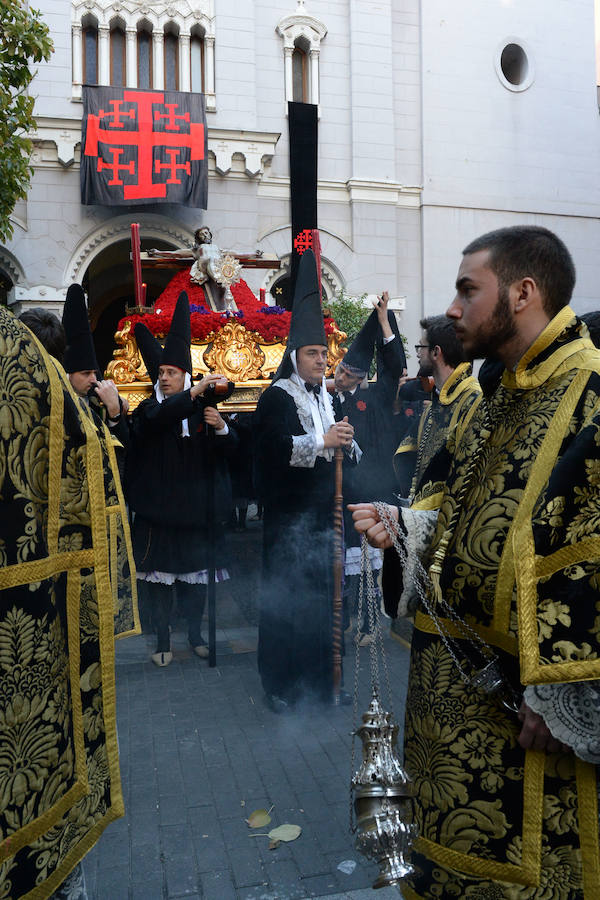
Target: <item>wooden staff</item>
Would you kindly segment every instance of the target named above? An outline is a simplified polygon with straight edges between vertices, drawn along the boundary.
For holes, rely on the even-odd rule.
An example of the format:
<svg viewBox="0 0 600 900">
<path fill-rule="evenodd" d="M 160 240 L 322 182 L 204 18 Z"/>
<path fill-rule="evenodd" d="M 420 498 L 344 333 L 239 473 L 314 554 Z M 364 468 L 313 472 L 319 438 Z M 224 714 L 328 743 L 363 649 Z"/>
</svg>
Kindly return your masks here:
<svg viewBox="0 0 600 900">
<path fill-rule="evenodd" d="M 342 674 L 342 578 L 344 551 L 343 532 L 343 496 L 342 491 L 343 469 L 343 451 L 340 447 L 334 450 L 335 470 L 334 521 L 334 559 L 333 574 L 334 578 L 332 646 L 333 666 L 333 699 L 334 705 L 340 705 L 341 678 Z"/>
</svg>

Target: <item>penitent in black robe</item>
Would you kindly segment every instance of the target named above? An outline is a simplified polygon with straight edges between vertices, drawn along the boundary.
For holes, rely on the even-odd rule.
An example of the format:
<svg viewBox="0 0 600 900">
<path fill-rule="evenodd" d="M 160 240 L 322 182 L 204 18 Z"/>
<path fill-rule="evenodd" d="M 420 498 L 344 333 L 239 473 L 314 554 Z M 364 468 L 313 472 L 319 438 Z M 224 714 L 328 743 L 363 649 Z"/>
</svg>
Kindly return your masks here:
<svg viewBox="0 0 600 900">
<path fill-rule="evenodd" d="M 141 402 L 132 416 L 131 438 L 127 459 L 127 500 L 135 515 L 133 526 L 133 546 L 137 570 L 143 572 L 157 571 L 176 574 L 197 572 L 208 568 L 208 546 L 212 531 L 216 549 L 216 567 L 221 568 L 226 562 L 223 522 L 230 516 L 231 491 L 227 459 L 236 449 L 238 441 L 232 426 L 227 435 L 213 437 L 214 446 L 209 443 L 203 418 L 204 403 L 192 399 L 189 390 L 165 398 L 161 404 L 153 397 Z M 212 483 L 215 494 L 215 513 L 213 522 L 209 521 L 207 497 Z M 190 436 L 181 437 L 182 423 L 187 419 Z"/>
<path fill-rule="evenodd" d="M 267 389 L 261 397 L 255 415 L 255 480 L 258 495 L 264 505 L 263 578 L 259 627 L 258 666 L 265 692 L 292 703 L 307 695 L 328 702 L 332 694 L 333 497 L 334 491 L 334 463 L 315 454 L 314 428 L 305 394 L 287 379 L 282 379 Z M 295 398 L 286 391 L 285 385 L 295 392 Z"/>
</svg>

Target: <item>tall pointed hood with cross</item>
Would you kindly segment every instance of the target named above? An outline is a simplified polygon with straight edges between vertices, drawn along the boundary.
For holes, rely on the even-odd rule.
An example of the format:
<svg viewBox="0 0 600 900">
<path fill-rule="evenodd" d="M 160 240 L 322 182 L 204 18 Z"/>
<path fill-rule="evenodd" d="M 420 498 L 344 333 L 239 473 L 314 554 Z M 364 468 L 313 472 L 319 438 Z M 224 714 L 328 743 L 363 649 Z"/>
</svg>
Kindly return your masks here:
<svg viewBox="0 0 600 900">
<path fill-rule="evenodd" d="M 307 249 L 303 254 L 300 261 L 294 295 L 291 320 L 286 349 L 273 381 L 291 376 L 294 370 L 291 356 L 292 352 L 304 346 L 313 345 L 322 345 L 327 347 L 327 338 L 325 332 L 319 287 L 319 281 L 315 256 L 311 249 Z"/>
</svg>

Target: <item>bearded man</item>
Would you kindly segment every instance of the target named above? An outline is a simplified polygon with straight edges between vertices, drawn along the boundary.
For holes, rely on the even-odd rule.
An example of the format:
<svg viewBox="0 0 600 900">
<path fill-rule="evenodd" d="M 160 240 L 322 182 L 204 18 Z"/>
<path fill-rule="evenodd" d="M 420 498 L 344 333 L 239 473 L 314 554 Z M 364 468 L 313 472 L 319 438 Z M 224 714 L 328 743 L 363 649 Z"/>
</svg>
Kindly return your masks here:
<svg viewBox="0 0 600 900">
<path fill-rule="evenodd" d="M 415 870 L 403 890 L 406 898 L 493 898 L 497 900 L 581 900 L 597 896 L 599 882 L 598 781 L 600 717 L 600 540 L 598 447 L 600 442 L 600 356 L 569 304 L 576 272 L 568 250 L 556 235 L 542 227 L 520 226 L 488 233 L 465 248 L 456 283 L 456 296 L 447 312 L 469 358 L 495 355 L 504 365 L 503 375 L 481 399 L 454 452 L 423 577 L 413 639 L 406 713 L 405 760 L 416 786 L 416 817 L 419 833 L 414 849 Z M 356 527 L 378 546 L 388 549 L 418 512 L 364 505 L 354 509 Z"/>
</svg>

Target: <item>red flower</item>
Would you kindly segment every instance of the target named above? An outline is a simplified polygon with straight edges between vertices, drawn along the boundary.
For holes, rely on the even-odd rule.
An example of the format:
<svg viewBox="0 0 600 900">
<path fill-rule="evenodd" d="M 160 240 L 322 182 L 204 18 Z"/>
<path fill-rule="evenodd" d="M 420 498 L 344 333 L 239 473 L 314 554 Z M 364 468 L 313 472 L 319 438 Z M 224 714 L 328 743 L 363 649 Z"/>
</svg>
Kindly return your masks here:
<svg viewBox="0 0 600 900">
<path fill-rule="evenodd" d="M 366 402 L 362 400 L 358 400 L 356 403 L 356 408 L 361 411 L 365 411 L 367 407 L 367 406 Z"/>
</svg>

